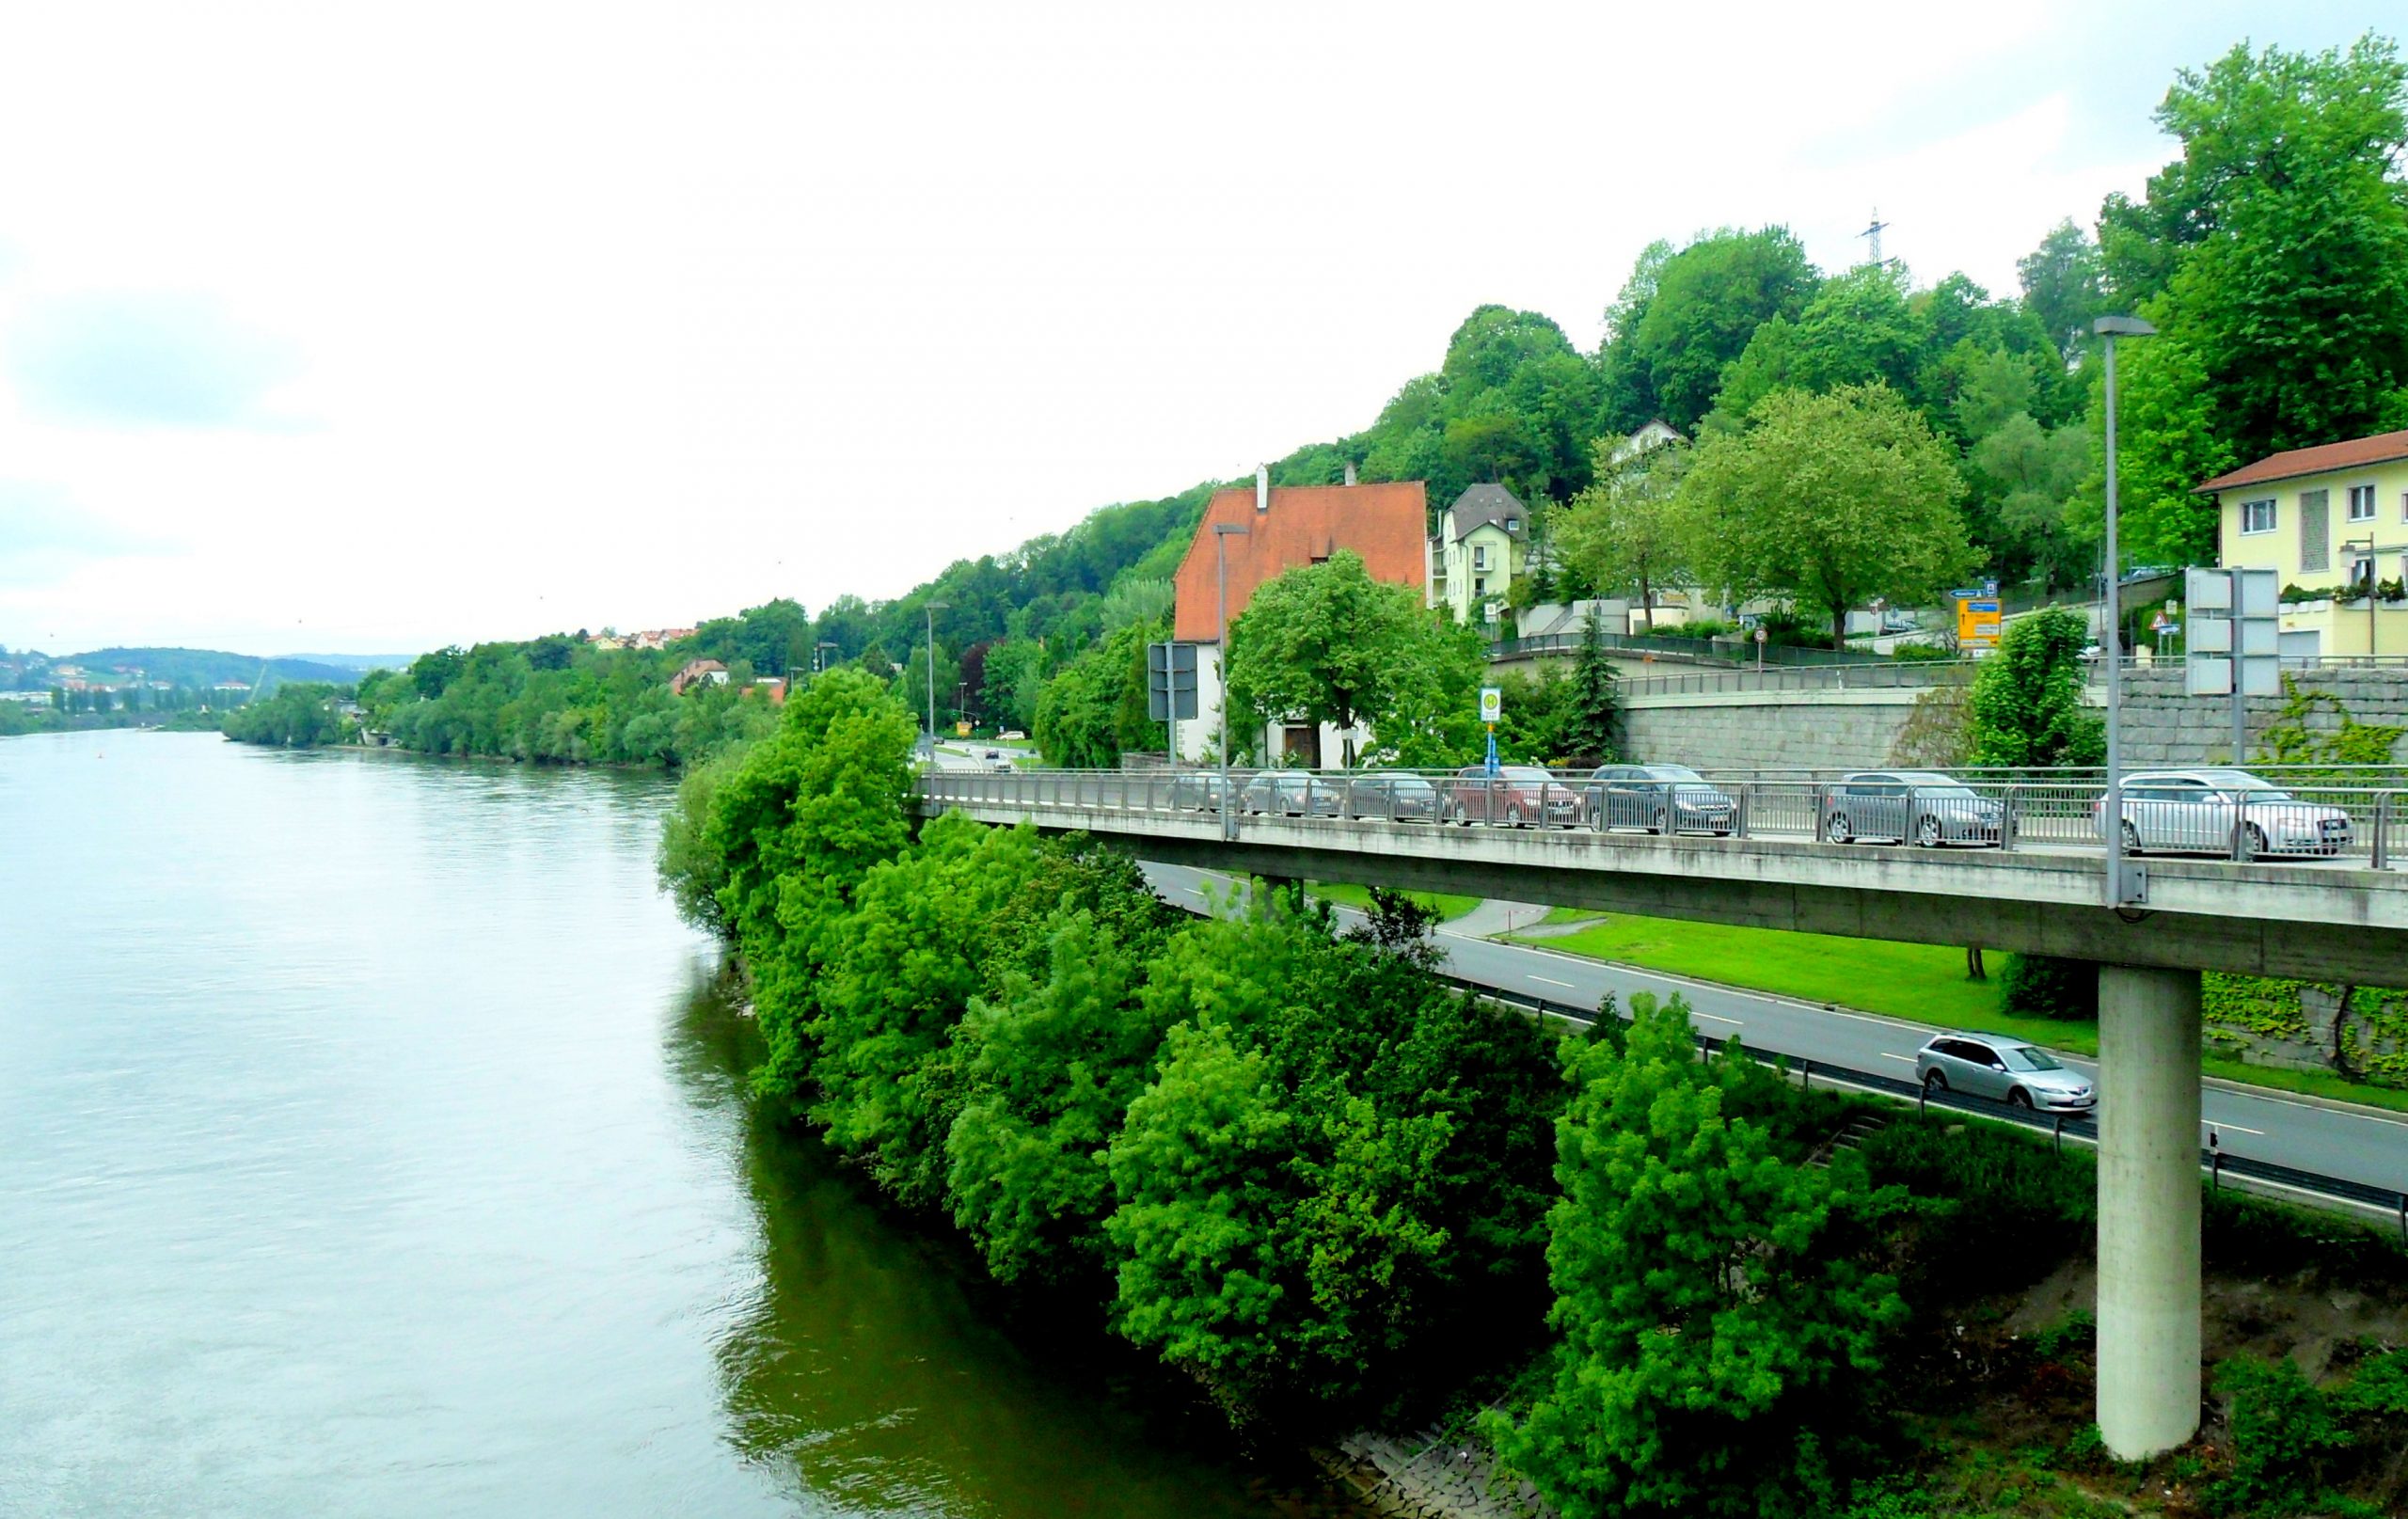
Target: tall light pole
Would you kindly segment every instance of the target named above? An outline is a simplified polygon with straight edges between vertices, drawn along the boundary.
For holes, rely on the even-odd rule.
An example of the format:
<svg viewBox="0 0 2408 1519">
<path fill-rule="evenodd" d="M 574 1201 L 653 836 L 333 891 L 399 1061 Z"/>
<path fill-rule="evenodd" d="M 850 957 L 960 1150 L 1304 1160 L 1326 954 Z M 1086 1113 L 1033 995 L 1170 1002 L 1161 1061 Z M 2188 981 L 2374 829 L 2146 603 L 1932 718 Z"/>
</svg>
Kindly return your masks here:
<svg viewBox="0 0 2408 1519">
<path fill-rule="evenodd" d="M 2104 820 L 2106 861 L 2105 902 L 2111 909 L 2137 903 L 2142 894 L 2124 857 L 2121 786 L 2121 640 L 2116 392 L 2116 339 L 2154 337 L 2156 330 L 2149 323 L 2133 317 L 2101 316 L 2094 322 L 2094 332 L 2104 340 L 2105 494 L 2104 517 L 2105 593 L 2108 628 L 2105 734 L 2106 762 Z"/>
<path fill-rule="evenodd" d="M 1218 580 L 1217 605 L 1219 683 L 1218 801 L 1225 838 L 1235 838 L 1236 817 L 1229 792 L 1228 768 L 1229 740 L 1228 712 L 1228 671 L 1226 546 L 1230 536 L 1246 535 L 1250 530 L 1243 523 L 1216 523 L 1214 527 Z"/>
<path fill-rule="evenodd" d="M 818 641 L 815 646 L 814 673 L 823 672 L 825 668 L 824 661 L 825 652 L 832 649 L 840 649 L 842 645 L 832 641 Z"/>
<path fill-rule="evenodd" d="M 927 741 L 930 765 L 935 763 L 936 745 L 933 615 L 935 610 L 949 609 L 949 604 L 941 602 L 925 603 L 927 635 Z"/>
</svg>

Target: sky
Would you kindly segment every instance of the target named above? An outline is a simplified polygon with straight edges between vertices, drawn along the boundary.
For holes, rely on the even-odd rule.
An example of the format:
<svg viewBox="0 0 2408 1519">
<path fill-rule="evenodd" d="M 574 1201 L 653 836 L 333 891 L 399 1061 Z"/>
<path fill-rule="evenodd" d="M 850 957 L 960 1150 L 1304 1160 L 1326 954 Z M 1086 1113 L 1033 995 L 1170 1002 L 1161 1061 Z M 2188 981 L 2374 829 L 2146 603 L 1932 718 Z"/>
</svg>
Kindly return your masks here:
<svg viewBox="0 0 2408 1519">
<path fill-rule="evenodd" d="M 1162 496 L 1363 427 L 1483 301 L 1545 312 L 1586 349 L 1641 248 L 1718 226 L 1787 224 L 1826 269 L 1857 262 L 1871 214 L 1920 284 L 1958 269 L 2004 294 L 2020 254 L 2175 155 L 2149 118 L 2175 76 L 2242 41 L 2326 48 L 2364 28 L 2365 6 L 2230 4 L 1418 5 L 690 4 L 130 7 L 87 1 L 0 8 L 0 644 L 65 653 L 113 643 L 370 654 L 566 630 L 686 625 L 774 597 L 895 596 L 956 559 L 1003 551 L 1111 501 Z"/>
</svg>

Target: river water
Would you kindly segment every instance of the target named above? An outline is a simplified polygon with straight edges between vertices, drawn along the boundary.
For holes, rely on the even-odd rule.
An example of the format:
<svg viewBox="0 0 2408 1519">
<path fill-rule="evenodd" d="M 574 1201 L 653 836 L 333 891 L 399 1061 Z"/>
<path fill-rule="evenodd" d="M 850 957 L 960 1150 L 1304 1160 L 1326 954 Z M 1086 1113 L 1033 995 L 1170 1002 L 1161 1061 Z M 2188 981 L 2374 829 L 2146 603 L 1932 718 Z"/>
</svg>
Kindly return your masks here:
<svg viewBox="0 0 2408 1519">
<path fill-rule="evenodd" d="M 947 1239 L 886 1214 L 828 1163 L 816 1141 L 761 1122 L 740 1094 L 752 1031 L 718 976 L 714 945 L 679 924 L 653 885 L 651 858 L 667 784 L 657 777 L 448 763 L 388 754 L 275 752 L 198 736 L 112 732 L 0 739 L 0 1513 L 36 1515 L 1144 1515 L 1180 1519 L 1294 1511 L 1285 1494 L 1216 1450 L 1193 1416 L 1149 1407 L 1125 1365 L 1088 1343 L 1011 1330 Z"/>
</svg>

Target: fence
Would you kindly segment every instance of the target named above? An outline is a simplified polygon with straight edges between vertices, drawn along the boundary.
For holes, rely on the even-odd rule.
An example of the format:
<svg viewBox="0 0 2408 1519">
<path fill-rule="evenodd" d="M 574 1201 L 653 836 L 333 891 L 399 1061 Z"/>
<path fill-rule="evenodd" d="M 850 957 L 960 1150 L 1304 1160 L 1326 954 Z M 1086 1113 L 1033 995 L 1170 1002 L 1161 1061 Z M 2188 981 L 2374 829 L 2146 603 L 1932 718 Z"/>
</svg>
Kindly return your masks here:
<svg viewBox="0 0 2408 1519">
<path fill-rule="evenodd" d="M 1035 770 L 1006 773 L 925 771 L 921 793 L 928 801 L 1081 809 L 1171 817 L 1199 814 L 1284 817 L 1336 827 L 1365 824 L 1484 827 L 1699 836 L 1712 840 L 1783 839 L 1838 847 L 1860 844 L 2056 851 L 2103 849 L 2108 814 L 2102 783 L 2070 778 L 1959 780 L 1928 772 L 1741 779 L 1578 775 L 1512 766 L 1492 773 L 1478 767 L 1460 771 L 1150 770 L 1147 771 Z M 2119 828 L 2127 852 L 2199 856 L 2236 862 L 2284 862 L 2393 868 L 2408 814 L 2408 788 L 2387 785 L 2232 788 L 2169 775 L 2124 786 Z"/>
</svg>

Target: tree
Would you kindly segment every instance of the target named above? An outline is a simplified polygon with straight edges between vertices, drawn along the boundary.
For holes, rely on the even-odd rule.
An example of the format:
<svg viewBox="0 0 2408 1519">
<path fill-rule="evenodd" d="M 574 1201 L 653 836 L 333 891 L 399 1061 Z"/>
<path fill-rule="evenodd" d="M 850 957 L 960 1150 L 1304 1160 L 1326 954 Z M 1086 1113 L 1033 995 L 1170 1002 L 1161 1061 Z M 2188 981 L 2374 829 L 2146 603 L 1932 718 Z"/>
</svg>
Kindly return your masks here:
<svg viewBox="0 0 2408 1519">
<path fill-rule="evenodd" d="M 2071 354 L 2087 343 L 2091 322 L 2106 310 L 2102 262 L 2097 244 L 2068 218 L 2052 229 L 2033 252 L 2019 260 L 2016 267 L 2025 304 L 2060 351 Z"/>
<path fill-rule="evenodd" d="M 1319 730 L 1323 723 L 1343 731 L 1367 725 L 1375 732 L 1417 716 L 1403 704 L 1408 697 L 1424 697 L 1440 675 L 1436 667 L 1459 650 L 1408 589 L 1372 579 L 1359 555 L 1342 548 L 1323 562 L 1290 570 L 1256 591 L 1245 611 L 1230 625 L 1228 648 L 1228 701 L 1233 714 L 1244 714 L 1257 724 L 1299 721 L 1310 724 L 1315 735 L 1311 764 L 1322 767 Z M 1342 760 L 1347 768 L 1355 763 L 1351 735 Z"/>
<path fill-rule="evenodd" d="M 2102 764 L 2104 744 L 2102 722 L 2083 703 L 2086 675 L 2080 653 L 2089 640 L 2086 620 L 2072 609 L 2051 607 L 2009 622 L 1996 652 L 1976 672 L 1968 704 L 1972 744 L 1970 763 L 1980 767 L 2030 767 Z"/>
<path fill-rule="evenodd" d="M 1877 1221 L 1904 1203 L 1896 1190 L 1873 1193 L 1853 1152 L 1837 1152 L 1829 1170 L 1801 1166 L 1747 1110 L 1763 1104 L 1768 1075 L 1732 1047 L 1719 1061 L 1700 1062 L 1684 1001 L 1633 997 L 1631 1024 L 1620 1038 L 1566 1049 L 1576 1096 L 1557 1126 L 1559 1200 L 1549 1215 L 1548 1268 L 1557 1297 L 1551 1320 L 1561 1335 L 1550 1385 L 1518 1426 L 1492 1415 L 1489 1432 L 1562 1514 L 1784 1516 L 1837 1512 L 1879 1365 L 1880 1337 L 1908 1315 L 1893 1279 L 1866 1266 Z"/>
<path fill-rule="evenodd" d="M 1562 741 L 1567 753 L 1592 764 L 1608 763 L 1619 758 L 1619 714 L 1615 671 L 1605 645 L 1602 613 L 1592 606 L 1583 625 L 1582 640 L 1575 660 Z"/>
<path fill-rule="evenodd" d="M 409 671 L 411 680 L 420 697 L 430 699 L 439 696 L 466 672 L 467 655 L 456 645 L 448 645 L 443 648 L 420 656 L 412 664 Z"/>
<path fill-rule="evenodd" d="M 1712 437 L 1700 446 L 1677 498 L 1698 527 L 1692 534 L 1701 569 L 1736 599 L 1763 593 L 1791 597 L 1829 616 L 1834 648 L 1846 647 L 1846 613 L 1875 595 L 1908 604 L 1935 594 L 1969 568 L 1972 557 L 1956 505 L 1964 487 L 1949 450 L 1895 391 L 1879 386 L 1841 388 L 1823 396 L 1779 390 L 1757 404 L 1744 432 Z"/>
<path fill-rule="evenodd" d="M 1773 227 L 1751 233 L 1727 229 L 1701 238 L 1663 261 L 1635 325 L 1626 361 L 1642 366 L 1661 417 L 1676 428 L 1688 432 L 1710 409 L 1719 390 L 1723 369 L 1743 352 L 1760 325 L 1777 316 L 1796 317 L 1816 286 L 1816 276 L 1802 247 L 1785 228 Z"/>
<path fill-rule="evenodd" d="M 1690 532 L 1677 503 L 1677 488 L 1690 460 L 1690 450 L 1675 442 L 1639 451 L 1628 437 L 1609 435 L 1594 441 L 1594 483 L 1576 498 L 1558 530 L 1559 550 L 1568 565 L 1601 590 L 1637 590 L 1647 626 L 1653 630 L 1653 601 L 1656 591 L 1687 573 Z"/>
<path fill-rule="evenodd" d="M 1765 395 L 1783 387 L 1822 391 L 1846 384 L 1884 384 L 1913 398 L 1926 334 L 1909 305 L 1906 275 L 1901 265 L 1865 264 L 1821 285 L 1793 319 L 1779 314 L 1766 320 L 1722 374 L 1716 406 L 1729 418 L 1744 417 Z"/>
<path fill-rule="evenodd" d="M 1167 624 L 1133 624 L 1119 629 L 1072 660 L 1045 683 L 1037 704 L 1032 733 L 1049 763 L 1061 767 L 1106 768 L 1117 766 L 1124 750 L 1143 750 L 1166 739 L 1166 733 L 1149 717 L 1146 644 L 1167 638 Z"/>
</svg>

